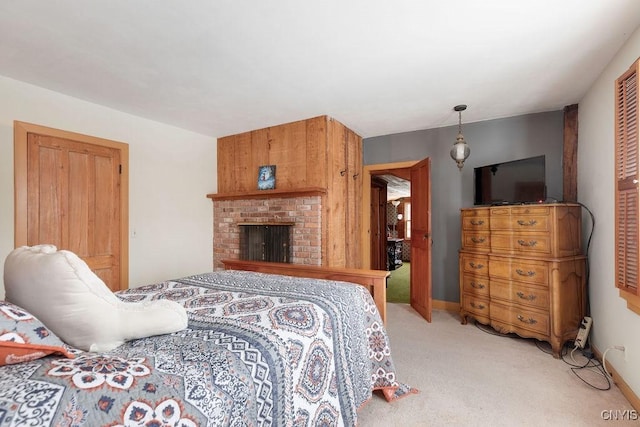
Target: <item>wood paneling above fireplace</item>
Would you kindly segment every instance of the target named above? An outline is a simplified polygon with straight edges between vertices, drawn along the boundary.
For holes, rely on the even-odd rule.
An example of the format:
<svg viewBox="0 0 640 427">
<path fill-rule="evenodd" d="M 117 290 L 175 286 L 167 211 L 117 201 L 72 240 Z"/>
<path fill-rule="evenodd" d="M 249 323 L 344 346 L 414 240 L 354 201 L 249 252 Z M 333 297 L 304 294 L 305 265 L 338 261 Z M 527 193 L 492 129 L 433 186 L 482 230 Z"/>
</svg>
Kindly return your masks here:
<svg viewBox="0 0 640 427">
<path fill-rule="evenodd" d="M 218 139 L 218 193 L 208 195 L 214 203 L 214 267 L 221 268 L 220 260 L 226 257 L 238 258 L 238 254 L 222 247 L 222 242 L 234 240 L 228 229 L 233 227 L 234 220 L 226 215 L 231 209 L 234 213 L 243 206 L 265 203 L 272 204 L 274 200 L 296 200 L 295 205 L 303 207 L 303 214 L 291 214 L 305 219 L 303 230 L 316 226 L 320 237 L 318 265 L 337 267 L 360 268 L 362 183 L 362 138 L 336 120 L 327 116 L 313 118 L 224 137 Z M 257 190 L 258 168 L 264 165 L 276 165 L 276 188 L 272 190 Z M 311 209 L 306 206 L 318 206 L 318 220 L 313 226 L 307 220 L 315 208 Z M 309 250 L 309 255 L 315 258 L 315 252 Z M 294 228 L 294 239 L 296 234 L 297 224 Z M 297 262 L 295 254 L 292 262 Z"/>
</svg>

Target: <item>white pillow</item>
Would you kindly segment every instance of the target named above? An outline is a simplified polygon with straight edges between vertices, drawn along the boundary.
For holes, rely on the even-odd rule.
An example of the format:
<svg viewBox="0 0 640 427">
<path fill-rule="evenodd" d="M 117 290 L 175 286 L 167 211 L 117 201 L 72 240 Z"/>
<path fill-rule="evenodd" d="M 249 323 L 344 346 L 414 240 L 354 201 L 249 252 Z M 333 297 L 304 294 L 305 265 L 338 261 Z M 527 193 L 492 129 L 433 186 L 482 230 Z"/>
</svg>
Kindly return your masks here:
<svg viewBox="0 0 640 427">
<path fill-rule="evenodd" d="M 23 246 L 12 251 L 5 260 L 4 271 L 4 282 L 7 300 L 27 310 L 39 319 L 60 338 L 68 344 L 86 351 L 108 351 L 130 340 L 160 334 L 171 333 L 187 327 L 187 311 L 178 303 L 168 300 L 159 300 L 137 303 L 125 302 L 116 297 L 100 278 L 91 271 L 85 262 L 72 252 L 64 250 L 57 251 L 54 245 L 39 245 L 31 247 Z"/>
</svg>

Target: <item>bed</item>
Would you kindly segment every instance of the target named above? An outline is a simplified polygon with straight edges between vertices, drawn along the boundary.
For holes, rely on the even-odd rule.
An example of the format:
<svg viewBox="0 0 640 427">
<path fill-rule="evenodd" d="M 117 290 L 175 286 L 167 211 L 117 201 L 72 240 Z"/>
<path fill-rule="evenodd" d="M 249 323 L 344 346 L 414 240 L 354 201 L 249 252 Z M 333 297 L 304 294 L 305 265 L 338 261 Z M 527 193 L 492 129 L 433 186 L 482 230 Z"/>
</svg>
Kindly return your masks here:
<svg viewBox="0 0 640 427">
<path fill-rule="evenodd" d="M 195 275 L 117 292 L 117 298 L 129 304 L 144 304 L 150 301 L 174 301 L 186 308 L 188 326 L 175 332 L 129 340 L 109 351 L 87 352 L 59 342 L 48 347 L 57 349 L 36 359 L 0 366 L 0 425 L 82 425 L 277 426 L 356 425 L 359 410 L 378 389 L 389 402 L 416 391 L 397 380 L 384 323 L 366 284 L 372 278 L 363 278 L 365 286 L 334 280 L 287 276 L 254 271 L 226 270 Z M 30 313 L 21 307 L 5 303 L 0 313 L 13 315 L 16 325 L 20 318 L 29 318 Z M 29 327 L 40 331 L 34 339 L 50 340 L 56 334 L 36 322 Z M 326 277 L 337 277 L 337 271 L 329 269 Z M 263 268 L 259 265 L 244 265 L 247 270 Z"/>
</svg>

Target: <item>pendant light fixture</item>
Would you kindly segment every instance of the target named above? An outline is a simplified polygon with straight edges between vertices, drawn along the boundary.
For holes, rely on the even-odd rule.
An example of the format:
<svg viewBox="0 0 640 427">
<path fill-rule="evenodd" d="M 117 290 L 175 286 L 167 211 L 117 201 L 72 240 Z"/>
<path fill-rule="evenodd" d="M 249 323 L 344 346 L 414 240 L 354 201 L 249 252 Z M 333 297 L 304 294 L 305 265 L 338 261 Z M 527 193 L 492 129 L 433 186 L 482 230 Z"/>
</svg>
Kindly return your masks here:
<svg viewBox="0 0 640 427">
<path fill-rule="evenodd" d="M 461 120 L 461 112 L 467 109 L 467 105 L 458 105 L 454 107 L 454 111 L 457 111 L 459 115 L 459 121 L 458 134 L 455 142 L 450 152 L 452 159 L 455 160 L 460 171 L 464 165 L 464 161 L 468 158 L 470 153 L 470 149 L 467 144 L 462 133 Z"/>
</svg>

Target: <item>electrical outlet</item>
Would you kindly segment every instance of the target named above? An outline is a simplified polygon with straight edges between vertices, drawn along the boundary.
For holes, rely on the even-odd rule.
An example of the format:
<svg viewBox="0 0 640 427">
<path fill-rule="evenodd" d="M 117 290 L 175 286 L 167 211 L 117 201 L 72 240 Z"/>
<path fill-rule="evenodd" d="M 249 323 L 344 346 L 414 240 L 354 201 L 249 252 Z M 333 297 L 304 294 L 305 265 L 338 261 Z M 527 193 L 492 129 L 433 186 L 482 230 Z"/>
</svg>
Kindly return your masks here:
<svg viewBox="0 0 640 427">
<path fill-rule="evenodd" d="M 590 331 L 592 324 L 592 317 L 585 316 L 582 320 L 579 328 L 577 334 L 575 341 L 575 346 L 582 349 L 585 347 Z"/>
</svg>

